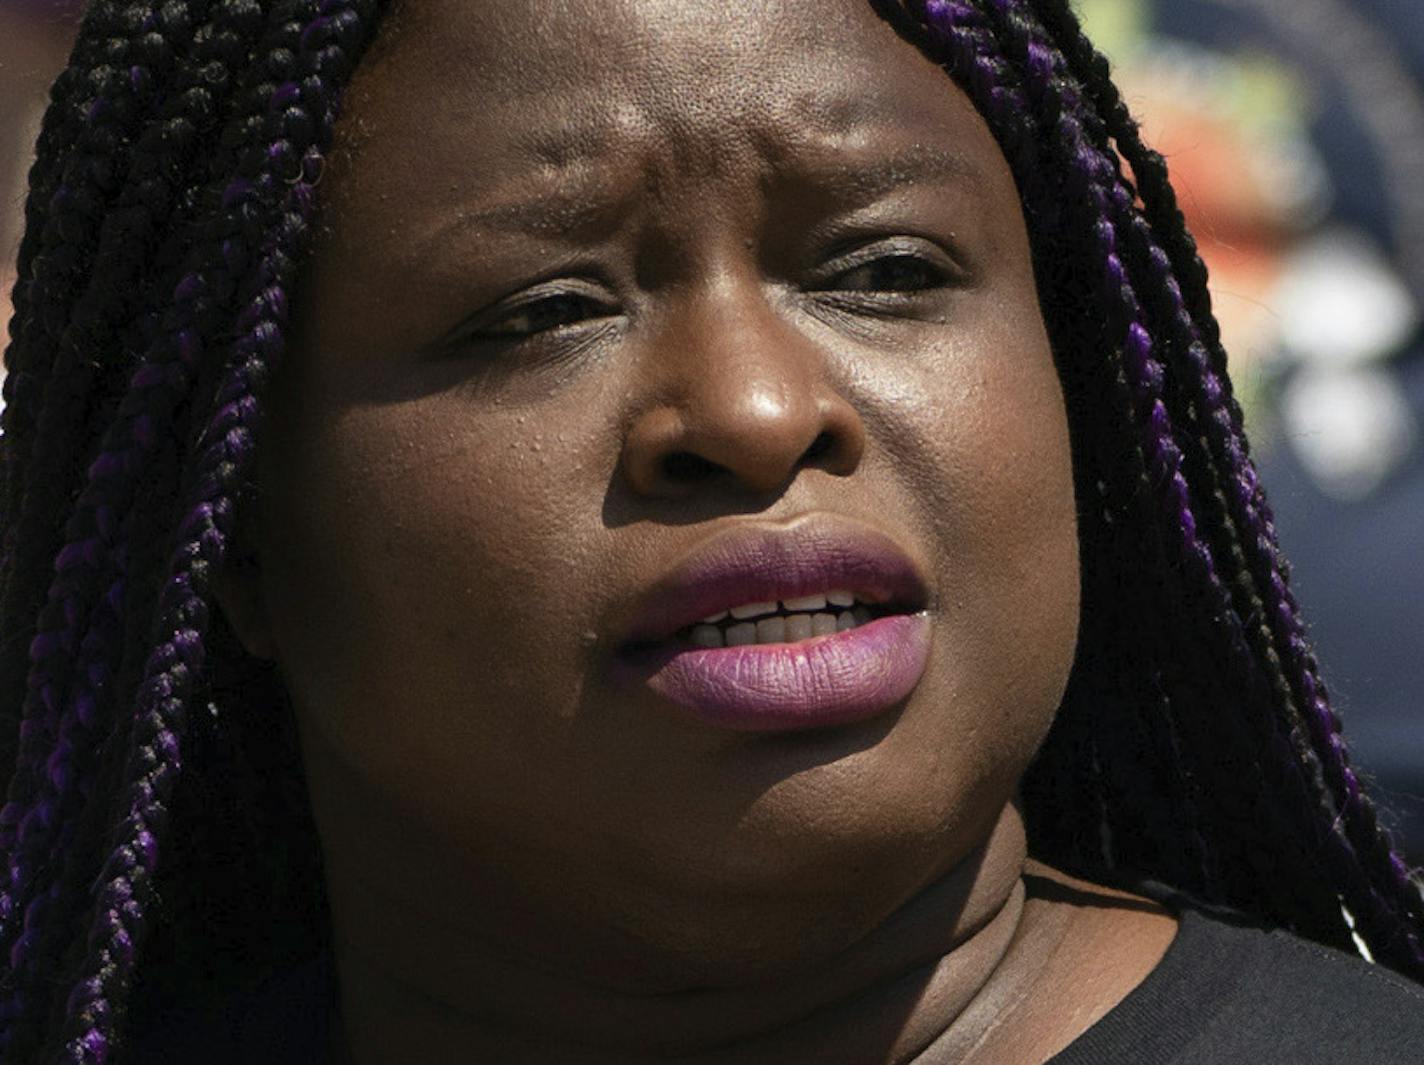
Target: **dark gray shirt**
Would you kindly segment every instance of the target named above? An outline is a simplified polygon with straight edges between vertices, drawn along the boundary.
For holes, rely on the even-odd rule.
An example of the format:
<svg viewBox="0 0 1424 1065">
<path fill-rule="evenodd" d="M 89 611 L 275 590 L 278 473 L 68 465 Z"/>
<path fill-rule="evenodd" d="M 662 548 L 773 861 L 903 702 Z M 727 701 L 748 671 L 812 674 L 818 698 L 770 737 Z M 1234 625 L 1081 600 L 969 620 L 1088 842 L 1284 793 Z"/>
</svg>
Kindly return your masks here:
<svg viewBox="0 0 1424 1065">
<path fill-rule="evenodd" d="M 1204 911 L 1177 899 L 1170 903 L 1182 919 L 1177 935 L 1157 967 L 1123 1001 L 1048 1064 L 1053 1065 L 1421 1065 L 1424 1061 L 1424 987 L 1361 959 L 1247 921 Z M 232 1004 L 220 1014 L 171 1025 L 163 1033 L 137 1034 L 129 1061 L 146 1065 L 327 1065 L 334 996 L 331 963 L 324 959 L 285 975 Z"/>
</svg>

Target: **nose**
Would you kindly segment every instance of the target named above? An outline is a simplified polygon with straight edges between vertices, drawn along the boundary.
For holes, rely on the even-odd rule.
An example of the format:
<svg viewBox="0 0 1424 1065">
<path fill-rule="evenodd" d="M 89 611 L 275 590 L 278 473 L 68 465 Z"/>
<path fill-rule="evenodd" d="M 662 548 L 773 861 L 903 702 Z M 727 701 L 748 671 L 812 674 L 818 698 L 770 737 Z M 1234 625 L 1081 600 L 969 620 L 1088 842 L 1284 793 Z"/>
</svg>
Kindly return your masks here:
<svg viewBox="0 0 1424 1065">
<path fill-rule="evenodd" d="M 638 393 L 651 398 L 635 416 L 625 436 L 622 465 L 632 489 L 649 497 L 682 498 L 715 481 L 728 482 L 753 495 L 782 491 L 802 468 L 818 468 L 837 476 L 847 476 L 859 466 L 865 449 L 865 426 L 853 406 L 833 384 L 829 353 L 781 315 L 753 285 L 687 300 L 686 305 L 670 309 L 641 364 L 647 368 Z"/>
</svg>

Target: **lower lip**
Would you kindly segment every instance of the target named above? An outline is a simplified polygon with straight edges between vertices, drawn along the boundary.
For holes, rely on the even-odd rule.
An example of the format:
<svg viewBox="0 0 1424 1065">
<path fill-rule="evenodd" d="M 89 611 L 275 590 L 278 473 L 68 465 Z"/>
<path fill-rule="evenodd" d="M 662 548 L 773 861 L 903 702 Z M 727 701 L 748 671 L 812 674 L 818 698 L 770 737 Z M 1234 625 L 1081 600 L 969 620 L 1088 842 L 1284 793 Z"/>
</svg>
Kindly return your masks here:
<svg viewBox="0 0 1424 1065">
<path fill-rule="evenodd" d="M 869 719 L 889 710 L 913 692 L 928 663 L 931 630 L 927 613 L 889 615 L 845 631 L 800 642 L 704 649 L 678 641 L 630 652 L 619 658 L 614 678 L 623 684 L 644 687 L 689 711 L 695 717 L 713 726 L 740 731 L 782 731 L 825 727 Z"/>
</svg>

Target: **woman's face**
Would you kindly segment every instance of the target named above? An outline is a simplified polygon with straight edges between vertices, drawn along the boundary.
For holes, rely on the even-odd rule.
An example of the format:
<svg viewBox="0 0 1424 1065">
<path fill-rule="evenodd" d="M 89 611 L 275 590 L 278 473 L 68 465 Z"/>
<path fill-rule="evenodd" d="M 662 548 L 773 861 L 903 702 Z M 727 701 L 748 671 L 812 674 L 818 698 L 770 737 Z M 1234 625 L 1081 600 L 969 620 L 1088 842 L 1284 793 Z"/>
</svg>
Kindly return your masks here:
<svg viewBox="0 0 1424 1065">
<path fill-rule="evenodd" d="M 1036 297 L 1025 230 L 1011 175 L 985 124 L 947 76 L 857 0 L 762 0 L 734 3 L 411 0 L 352 86 L 323 184 L 323 233 L 301 282 L 289 360 L 274 383 L 253 532 L 256 614 L 239 625 L 249 646 L 277 659 L 297 708 L 313 799 L 334 884 L 353 881 L 465 932 L 632 988 L 701 984 L 831 956 L 968 855 L 998 817 L 1054 714 L 1072 660 L 1079 598 L 1074 508 L 1064 407 Z M 907 693 L 873 714 L 821 728 L 750 731 L 711 721 L 620 669 L 628 639 L 660 579 L 721 536 L 813 528 L 868 531 L 892 542 L 924 579 L 928 654 Z"/>
</svg>

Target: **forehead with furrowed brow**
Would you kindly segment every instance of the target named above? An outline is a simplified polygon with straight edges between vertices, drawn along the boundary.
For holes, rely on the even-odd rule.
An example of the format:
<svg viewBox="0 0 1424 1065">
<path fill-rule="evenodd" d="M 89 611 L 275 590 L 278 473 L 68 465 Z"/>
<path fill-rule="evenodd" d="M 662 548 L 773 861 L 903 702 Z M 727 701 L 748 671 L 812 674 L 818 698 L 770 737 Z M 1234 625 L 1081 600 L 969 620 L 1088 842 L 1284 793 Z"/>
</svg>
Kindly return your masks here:
<svg viewBox="0 0 1424 1065">
<path fill-rule="evenodd" d="M 542 235 L 596 238 L 614 229 L 638 196 L 639 182 L 595 178 L 591 172 L 619 157 L 610 152 L 602 164 L 583 158 L 575 171 L 520 181 L 505 198 L 496 190 L 487 203 L 444 216 L 424 240 L 445 241 L 465 231 L 511 231 Z M 782 153 L 782 161 L 763 182 L 811 187 L 850 206 L 869 203 L 902 187 L 919 184 L 981 184 L 983 171 L 968 155 L 931 144 L 916 142 L 889 151 L 816 144 L 795 153 Z M 874 145 L 879 139 L 873 134 L 856 135 L 856 143 Z"/>
</svg>

